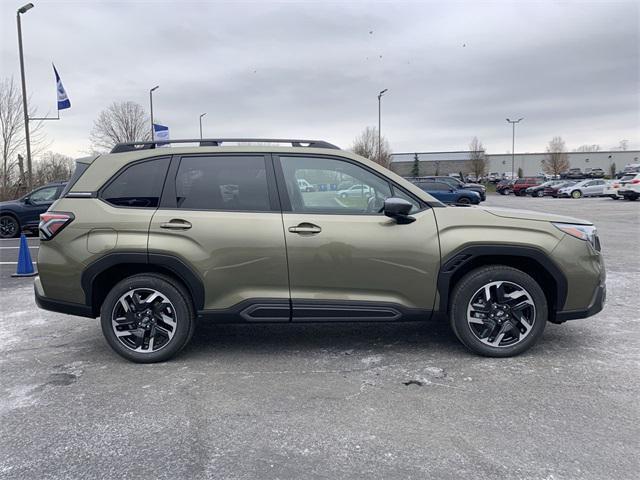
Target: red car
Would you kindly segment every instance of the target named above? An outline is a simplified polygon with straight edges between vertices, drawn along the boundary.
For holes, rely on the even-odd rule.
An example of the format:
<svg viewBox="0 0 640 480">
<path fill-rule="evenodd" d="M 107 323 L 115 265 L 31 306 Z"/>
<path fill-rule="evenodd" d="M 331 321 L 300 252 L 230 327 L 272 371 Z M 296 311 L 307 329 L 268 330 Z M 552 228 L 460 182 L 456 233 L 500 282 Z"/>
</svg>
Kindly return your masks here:
<svg viewBox="0 0 640 480">
<path fill-rule="evenodd" d="M 524 196 L 526 195 L 525 190 L 530 187 L 541 185 L 544 181 L 544 179 L 537 177 L 525 177 L 516 180 L 513 186 L 513 191 L 514 195 L 519 196 L 521 195 Z"/>
</svg>

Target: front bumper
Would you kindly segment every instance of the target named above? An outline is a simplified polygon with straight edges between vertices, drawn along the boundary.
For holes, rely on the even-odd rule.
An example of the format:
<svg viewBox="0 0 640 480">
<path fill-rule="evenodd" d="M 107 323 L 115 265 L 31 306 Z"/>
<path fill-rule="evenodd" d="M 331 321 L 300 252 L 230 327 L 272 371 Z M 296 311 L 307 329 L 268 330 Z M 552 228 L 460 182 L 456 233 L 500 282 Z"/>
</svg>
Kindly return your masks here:
<svg viewBox="0 0 640 480">
<path fill-rule="evenodd" d="M 603 282 L 596 288 L 589 306 L 585 309 L 575 310 L 569 310 L 556 312 L 553 323 L 561 323 L 569 320 L 586 318 L 594 315 L 598 313 L 603 309 L 606 299 L 606 284 Z"/>
</svg>

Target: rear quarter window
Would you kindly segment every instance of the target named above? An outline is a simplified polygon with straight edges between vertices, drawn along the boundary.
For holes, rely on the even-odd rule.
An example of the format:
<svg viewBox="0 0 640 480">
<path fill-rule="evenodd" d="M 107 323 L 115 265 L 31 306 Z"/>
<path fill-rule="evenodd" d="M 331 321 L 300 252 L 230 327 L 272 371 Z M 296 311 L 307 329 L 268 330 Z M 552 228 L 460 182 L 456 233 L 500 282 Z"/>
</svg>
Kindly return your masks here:
<svg viewBox="0 0 640 480">
<path fill-rule="evenodd" d="M 131 164 L 113 178 L 102 190 L 100 198 L 112 205 L 120 207 L 141 208 L 157 208 L 159 203 L 166 174 L 170 161 L 169 157 L 164 157 Z"/>
</svg>

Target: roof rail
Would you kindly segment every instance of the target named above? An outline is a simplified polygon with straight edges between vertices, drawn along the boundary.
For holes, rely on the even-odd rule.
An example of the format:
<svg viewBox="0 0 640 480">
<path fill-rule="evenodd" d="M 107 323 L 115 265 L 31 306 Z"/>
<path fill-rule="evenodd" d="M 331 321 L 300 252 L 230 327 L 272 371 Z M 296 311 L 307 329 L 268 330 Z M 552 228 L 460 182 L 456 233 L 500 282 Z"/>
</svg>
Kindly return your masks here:
<svg viewBox="0 0 640 480">
<path fill-rule="evenodd" d="M 134 151 L 139 150 L 154 149 L 160 146 L 181 143 L 196 143 L 203 147 L 210 146 L 220 146 L 224 143 L 232 142 L 253 143 L 284 143 L 289 144 L 293 147 L 340 149 L 339 147 L 325 141 L 317 140 L 285 139 L 240 138 L 217 138 L 213 139 L 186 139 L 155 141 L 145 141 L 121 143 L 116 144 L 111 151 L 111 153 L 117 153 Z"/>
</svg>

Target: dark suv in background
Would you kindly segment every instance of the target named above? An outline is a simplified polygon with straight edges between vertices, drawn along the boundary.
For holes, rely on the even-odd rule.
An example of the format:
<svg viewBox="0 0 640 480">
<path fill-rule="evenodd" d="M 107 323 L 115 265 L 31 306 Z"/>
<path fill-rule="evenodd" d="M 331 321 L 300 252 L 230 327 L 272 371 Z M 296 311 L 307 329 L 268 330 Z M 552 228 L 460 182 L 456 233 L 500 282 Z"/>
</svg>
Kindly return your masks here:
<svg viewBox="0 0 640 480">
<path fill-rule="evenodd" d="M 454 177 L 448 176 L 428 176 L 426 177 L 421 177 L 414 179 L 410 179 L 413 183 L 418 182 L 440 182 L 448 184 L 452 188 L 456 190 L 470 190 L 479 194 L 481 202 L 486 200 L 486 187 L 480 184 L 474 183 L 465 183 Z"/>
<path fill-rule="evenodd" d="M 18 199 L 2 202 L 0 202 L 0 238 L 11 238 L 19 236 L 22 230 L 27 230 L 36 232 L 40 219 L 40 214 L 44 213 L 52 204 L 56 200 L 60 197 L 66 185 L 66 182 L 54 182 L 46 185 L 37 189 Z"/>
</svg>

